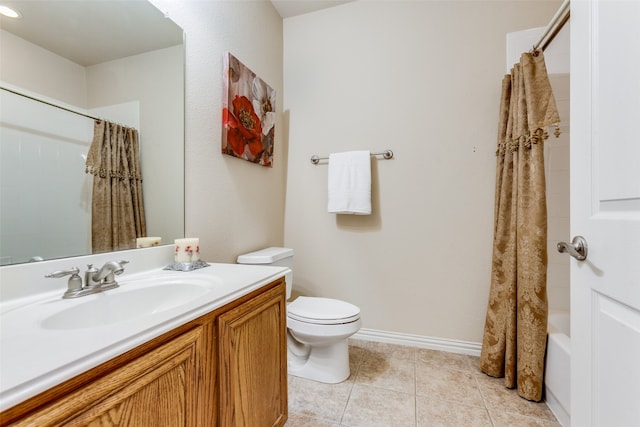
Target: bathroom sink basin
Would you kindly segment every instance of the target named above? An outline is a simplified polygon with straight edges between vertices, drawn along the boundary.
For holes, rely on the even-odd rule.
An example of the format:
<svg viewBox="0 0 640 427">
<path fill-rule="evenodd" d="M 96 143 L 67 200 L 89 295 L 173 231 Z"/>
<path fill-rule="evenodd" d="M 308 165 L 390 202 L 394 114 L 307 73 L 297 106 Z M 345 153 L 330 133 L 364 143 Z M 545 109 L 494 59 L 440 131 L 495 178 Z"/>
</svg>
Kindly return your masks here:
<svg viewBox="0 0 640 427">
<path fill-rule="evenodd" d="M 40 325 L 45 329 L 61 330 L 90 328 L 104 326 L 126 321 L 167 311 L 194 301 L 211 291 L 211 284 L 206 282 L 200 283 L 185 283 L 173 282 L 131 289 L 119 288 L 113 291 L 107 291 L 86 297 L 79 297 L 77 304 L 59 311 L 43 319 Z M 83 298 L 87 298 L 87 301 L 81 302 Z"/>
</svg>

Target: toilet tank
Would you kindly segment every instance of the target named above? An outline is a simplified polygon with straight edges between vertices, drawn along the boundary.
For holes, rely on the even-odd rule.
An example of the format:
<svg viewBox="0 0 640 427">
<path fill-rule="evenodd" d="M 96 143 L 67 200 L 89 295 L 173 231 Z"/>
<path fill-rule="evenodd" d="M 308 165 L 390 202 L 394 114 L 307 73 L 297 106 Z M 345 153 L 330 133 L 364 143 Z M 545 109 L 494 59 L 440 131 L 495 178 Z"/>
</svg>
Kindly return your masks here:
<svg viewBox="0 0 640 427">
<path fill-rule="evenodd" d="M 285 275 L 286 287 L 286 296 L 288 300 L 291 296 L 293 281 L 293 257 L 294 253 L 293 249 L 278 247 L 271 247 L 238 256 L 237 260 L 237 264 L 265 265 L 287 267 L 292 271 Z"/>
</svg>

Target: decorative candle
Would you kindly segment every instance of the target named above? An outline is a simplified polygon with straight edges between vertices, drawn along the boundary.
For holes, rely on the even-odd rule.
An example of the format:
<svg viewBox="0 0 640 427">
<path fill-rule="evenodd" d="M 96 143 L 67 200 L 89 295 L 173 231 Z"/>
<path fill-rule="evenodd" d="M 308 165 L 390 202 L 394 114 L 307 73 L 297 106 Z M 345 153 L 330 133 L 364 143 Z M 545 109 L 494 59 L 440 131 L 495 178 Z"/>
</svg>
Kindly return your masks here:
<svg viewBox="0 0 640 427">
<path fill-rule="evenodd" d="M 183 238 L 181 239 L 176 239 L 175 242 L 175 259 L 174 259 L 176 263 L 186 263 L 198 261 L 200 259 L 199 254 L 199 238 Z"/>
<path fill-rule="evenodd" d="M 161 243 L 161 238 L 159 237 L 141 237 L 136 239 L 136 248 L 146 248 L 155 246 L 159 246 Z"/>
</svg>

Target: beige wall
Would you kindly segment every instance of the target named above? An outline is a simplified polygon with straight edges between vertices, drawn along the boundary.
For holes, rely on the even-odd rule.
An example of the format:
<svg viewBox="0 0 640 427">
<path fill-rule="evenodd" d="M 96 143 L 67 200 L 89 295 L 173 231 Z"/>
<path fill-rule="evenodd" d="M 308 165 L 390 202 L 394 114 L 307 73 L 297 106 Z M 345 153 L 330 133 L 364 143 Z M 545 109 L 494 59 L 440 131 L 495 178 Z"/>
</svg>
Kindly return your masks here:
<svg viewBox="0 0 640 427">
<path fill-rule="evenodd" d="M 234 262 L 238 254 L 269 245 L 283 244 L 285 178 L 287 151 L 283 143 L 284 128 L 281 115 L 276 119 L 274 168 L 265 168 L 221 153 L 222 63 L 224 52 L 229 51 L 277 91 L 277 111 L 282 111 L 283 78 L 282 63 L 282 20 L 269 1 L 194 1 L 152 0 L 155 4 L 184 29 L 186 34 L 186 116 L 185 179 L 186 201 L 186 235 L 200 238 L 201 258 L 214 262 Z"/>
<path fill-rule="evenodd" d="M 12 34 L 4 30 L 0 30 L 0 61 L 1 67 L 0 82 L 16 86 L 30 91 L 77 107 L 86 108 L 87 97 L 86 88 L 86 72 L 85 68 L 75 63 Z"/>
<path fill-rule="evenodd" d="M 284 46 L 285 116 L 289 123 L 289 151 L 285 231 L 285 245 L 296 249 L 295 285 L 306 294 L 338 298 L 353 302 L 362 309 L 363 328 L 479 343 L 483 327 L 490 275 L 495 171 L 495 142 L 500 85 L 504 70 L 506 32 L 547 25 L 561 1 L 422 1 L 359 1 L 318 12 L 284 20 Z M 338 216 L 326 213 L 327 164 L 313 166 L 309 161 L 310 155 L 358 149 L 380 150 L 387 148 L 394 150 L 394 160 L 373 160 L 373 216 Z"/>
</svg>

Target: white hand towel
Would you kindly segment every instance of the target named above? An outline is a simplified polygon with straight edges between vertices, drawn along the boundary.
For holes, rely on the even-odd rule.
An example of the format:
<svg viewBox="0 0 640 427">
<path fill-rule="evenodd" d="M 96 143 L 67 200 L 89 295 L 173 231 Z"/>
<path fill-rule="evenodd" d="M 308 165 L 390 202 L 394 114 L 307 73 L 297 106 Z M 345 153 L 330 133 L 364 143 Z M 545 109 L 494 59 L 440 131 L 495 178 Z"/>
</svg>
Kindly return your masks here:
<svg viewBox="0 0 640 427">
<path fill-rule="evenodd" d="M 329 155 L 328 176 L 328 213 L 367 215 L 371 214 L 371 160 L 369 151 L 351 151 L 353 152 L 333 153 Z"/>
</svg>

